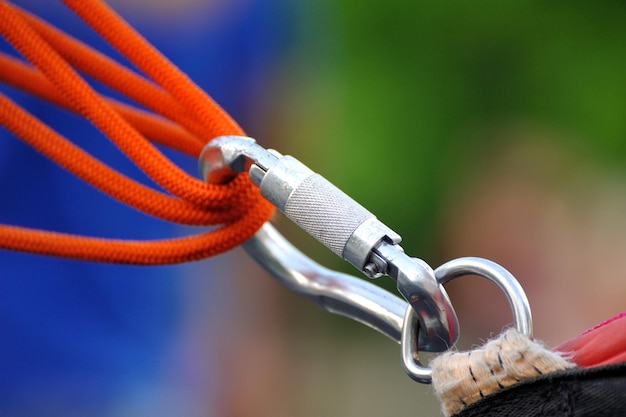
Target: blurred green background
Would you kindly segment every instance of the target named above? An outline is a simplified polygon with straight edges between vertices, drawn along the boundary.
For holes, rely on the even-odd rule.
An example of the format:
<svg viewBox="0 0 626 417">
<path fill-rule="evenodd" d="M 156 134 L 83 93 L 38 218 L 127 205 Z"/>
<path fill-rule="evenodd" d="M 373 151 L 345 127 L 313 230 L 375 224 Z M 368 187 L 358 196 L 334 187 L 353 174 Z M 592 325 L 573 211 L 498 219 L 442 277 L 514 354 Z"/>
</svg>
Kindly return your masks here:
<svg viewBox="0 0 626 417">
<path fill-rule="evenodd" d="M 457 256 L 483 256 L 498 262 L 513 272 L 527 290 L 536 323 L 536 336 L 552 347 L 626 308 L 626 285 L 622 274 L 626 244 L 626 3 L 618 2 L 557 1 L 553 2 L 446 1 L 434 2 L 395 0 L 374 2 L 346 1 L 299 2 L 293 16 L 297 36 L 288 57 L 277 65 L 270 117 L 278 127 L 272 146 L 297 157 L 332 181 L 403 236 L 404 250 L 436 266 Z M 298 415 L 439 415 L 428 388 L 412 383 L 402 373 L 397 346 L 345 320 L 332 318 L 291 299 L 288 315 L 298 337 L 307 337 L 295 350 L 301 373 L 321 384 L 296 384 L 313 396 Z M 477 279 L 469 278 L 448 286 L 463 327 L 461 347 L 467 348 L 495 334 L 511 321 L 509 309 L 501 293 Z M 309 239 L 295 235 L 299 246 L 331 267 L 351 273 L 351 268 Z"/>
<path fill-rule="evenodd" d="M 528 2 L 464 1 L 424 2 L 393 0 L 384 2 L 316 2 L 301 11 L 302 44 L 297 45 L 292 61 L 285 62 L 280 84 L 287 82 L 288 108 L 297 110 L 287 116 L 296 120 L 285 132 L 282 147 L 290 148 L 334 180 L 403 234 L 411 251 L 426 257 L 438 256 L 437 243 L 441 209 L 446 192 L 492 162 L 494 151 L 526 140 L 518 135 L 498 135 L 498 130 L 540 129 L 552 146 L 576 153 L 600 167 L 621 169 L 626 150 L 626 123 L 624 101 L 626 97 L 625 4 L 618 2 L 591 4 L 587 2 Z"/>
</svg>

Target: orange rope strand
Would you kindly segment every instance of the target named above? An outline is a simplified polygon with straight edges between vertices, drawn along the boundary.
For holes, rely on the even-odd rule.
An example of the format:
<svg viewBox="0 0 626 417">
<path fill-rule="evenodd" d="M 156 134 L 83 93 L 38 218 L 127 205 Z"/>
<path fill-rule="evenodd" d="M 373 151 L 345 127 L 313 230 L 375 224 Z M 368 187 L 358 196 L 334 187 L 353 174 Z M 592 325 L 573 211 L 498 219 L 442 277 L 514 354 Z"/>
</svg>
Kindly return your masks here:
<svg viewBox="0 0 626 417">
<path fill-rule="evenodd" d="M 222 223 L 232 220 L 234 211 L 207 211 L 183 201 L 174 198 L 138 183 L 111 169 L 59 135 L 37 119 L 23 110 L 4 95 L 0 94 L 0 123 L 31 146 L 59 165 L 75 175 L 119 201 L 151 215 L 174 222 L 195 225 L 206 225 Z"/>
<path fill-rule="evenodd" d="M 203 144 L 199 139 L 177 125 L 155 115 L 109 98 L 104 99 L 129 123 L 141 133 L 155 142 L 189 155 L 196 158 L 202 150 Z M 71 105 L 40 72 L 21 61 L 0 52 L 0 80 L 17 88 L 30 93 L 58 106 L 72 110 Z"/>
<path fill-rule="evenodd" d="M 98 51 L 64 33 L 33 15 L 21 9 L 14 7 L 29 24 L 65 59 L 74 67 L 115 90 L 124 94 L 131 99 L 148 108 L 181 125 L 199 137 L 204 144 L 216 136 L 207 135 L 207 124 L 196 120 L 175 100 L 165 91 L 155 84 L 116 62 Z"/>
<path fill-rule="evenodd" d="M 101 262 L 141 265 L 165 265 L 199 260 L 231 250 L 253 235 L 271 215 L 273 208 L 265 204 L 259 204 L 254 207 L 250 215 L 215 231 L 194 236 L 165 240 L 143 241 L 132 241 L 91 238 L 4 225 L 0 225 L 0 248 L 17 250 L 44 255 Z"/>
<path fill-rule="evenodd" d="M 208 125 L 208 133 L 212 138 L 225 135 L 244 135 L 243 131 L 228 114 L 185 75 L 173 65 L 142 37 L 134 31 L 132 27 L 103 3 L 97 0 L 63 0 L 63 2 L 87 23 L 116 49 L 138 68 L 171 94 L 178 101 L 197 119 L 206 121 Z"/>
</svg>

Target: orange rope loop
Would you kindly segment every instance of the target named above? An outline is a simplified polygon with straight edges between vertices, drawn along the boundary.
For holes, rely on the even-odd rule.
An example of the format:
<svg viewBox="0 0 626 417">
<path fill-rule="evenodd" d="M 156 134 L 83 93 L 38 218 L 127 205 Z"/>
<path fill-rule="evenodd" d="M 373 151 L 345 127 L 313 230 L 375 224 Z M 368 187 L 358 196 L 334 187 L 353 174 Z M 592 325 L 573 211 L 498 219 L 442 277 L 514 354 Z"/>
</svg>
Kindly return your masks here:
<svg viewBox="0 0 626 417">
<path fill-rule="evenodd" d="M 86 237 L 5 225 L 0 225 L 0 248 L 49 255 L 94 261 L 149 265 L 177 263 L 200 259 L 227 251 L 251 237 L 272 214 L 274 210 L 243 173 L 227 184 L 207 184 L 189 175 L 169 160 L 148 139 L 197 158 L 204 144 L 214 137 L 224 135 L 244 135 L 242 129 L 208 96 L 137 33 L 120 17 L 98 0 L 63 0 L 67 5 L 151 80 L 147 79 L 27 12 L 5 1 L 0 1 L 0 33 L 30 64 L 0 53 L 0 81 L 86 117 L 149 177 L 164 189 L 167 194 L 145 186 L 115 171 L 60 135 L 5 96 L 0 94 L 0 124 L 16 136 L 65 169 L 115 199 L 150 215 L 173 222 L 191 225 L 223 225 L 215 230 L 190 237 L 152 241 L 129 241 Z M 76 71 L 87 74 L 154 112 L 147 111 L 100 96 Z"/>
</svg>

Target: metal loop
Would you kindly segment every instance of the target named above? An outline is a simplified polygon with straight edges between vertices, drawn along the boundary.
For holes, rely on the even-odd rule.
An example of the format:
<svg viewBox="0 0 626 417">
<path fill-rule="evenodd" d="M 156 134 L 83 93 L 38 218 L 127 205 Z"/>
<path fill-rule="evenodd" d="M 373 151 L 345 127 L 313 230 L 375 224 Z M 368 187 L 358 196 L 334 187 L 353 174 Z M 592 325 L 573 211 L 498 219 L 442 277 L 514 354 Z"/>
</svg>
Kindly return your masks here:
<svg viewBox="0 0 626 417">
<path fill-rule="evenodd" d="M 517 331 L 532 338 L 532 318 L 528 300 L 520 284 L 511 273 L 501 266 L 491 261 L 481 258 L 467 257 L 453 260 L 444 264 L 435 270 L 435 275 L 439 284 L 444 284 L 459 277 L 469 275 L 475 275 L 483 277 L 495 283 L 505 294 L 512 309 L 514 325 Z M 422 365 L 419 360 L 418 346 L 419 328 L 419 318 L 413 309 L 407 308 L 404 318 L 401 346 L 403 367 L 408 375 L 413 379 L 422 383 L 431 383 L 432 373 L 430 368 Z"/>
</svg>

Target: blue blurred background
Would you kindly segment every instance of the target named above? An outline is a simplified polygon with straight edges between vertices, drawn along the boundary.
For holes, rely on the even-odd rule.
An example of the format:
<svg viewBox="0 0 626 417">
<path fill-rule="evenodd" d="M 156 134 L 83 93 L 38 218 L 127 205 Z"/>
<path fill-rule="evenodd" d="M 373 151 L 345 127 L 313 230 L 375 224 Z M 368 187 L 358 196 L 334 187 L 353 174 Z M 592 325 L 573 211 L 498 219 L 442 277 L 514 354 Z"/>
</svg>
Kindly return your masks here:
<svg viewBox="0 0 626 417">
<path fill-rule="evenodd" d="M 404 250 L 436 266 L 457 256 L 482 256 L 500 263 L 514 273 L 527 291 L 534 312 L 536 336 L 552 346 L 625 309 L 626 281 L 622 276 L 626 237 L 626 5 L 619 2 L 508 2 L 483 1 L 291 2 L 286 0 L 182 1 L 117 0 L 110 3 L 153 43 L 221 103 L 261 143 L 297 157 L 341 187 L 404 237 Z M 360 325 L 328 315 L 271 282 L 239 249 L 226 256 L 182 267 L 135 268 L 68 262 L 11 253 L 0 253 L 0 388 L 0 410 L 9 415 L 196 415 L 201 416 L 440 415 L 429 388 L 412 383 L 402 372 L 398 346 Z M 71 179 L 3 132 L 0 144 L 0 213 L 2 222 L 121 237 L 150 238 L 181 234 L 189 231 L 152 220 L 119 206 Z M 447 286 L 463 326 L 460 347 L 465 349 L 498 332 L 512 320 L 504 297 L 488 284 L 472 276 Z M 11 91 L 36 114 L 102 158 L 135 176 L 134 170 L 85 124 Z M 108 52 L 108 48 L 60 6 L 36 0 L 19 2 Z M 351 268 L 279 219 L 279 223 L 303 250 L 335 269 L 352 272 Z M 196 162 L 172 155 L 192 173 Z"/>
</svg>

